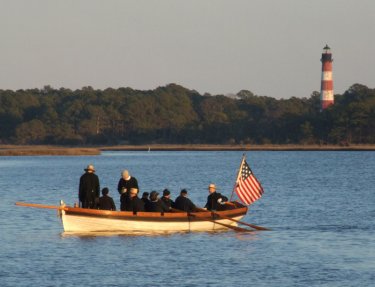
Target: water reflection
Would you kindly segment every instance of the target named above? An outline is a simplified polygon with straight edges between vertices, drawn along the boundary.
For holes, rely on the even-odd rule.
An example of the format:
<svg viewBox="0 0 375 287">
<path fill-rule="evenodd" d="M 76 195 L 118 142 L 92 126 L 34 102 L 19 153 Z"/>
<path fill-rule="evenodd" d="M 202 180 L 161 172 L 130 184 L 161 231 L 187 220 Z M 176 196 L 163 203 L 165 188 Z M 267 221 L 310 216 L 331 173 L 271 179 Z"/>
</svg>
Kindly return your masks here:
<svg viewBox="0 0 375 287">
<path fill-rule="evenodd" d="M 136 231 L 132 231 L 126 232 L 122 231 L 116 232 L 117 231 L 84 232 L 61 232 L 60 234 L 61 238 L 77 237 L 84 238 L 109 237 L 162 237 L 166 237 L 166 238 L 177 235 L 201 234 L 204 233 L 214 236 L 225 236 L 242 240 L 247 240 L 256 235 L 261 232 L 249 230 L 248 232 L 238 232 L 230 230 L 211 230 L 209 231 L 173 231 L 169 232 L 163 231 L 159 232 L 155 231 L 149 232 Z"/>
</svg>

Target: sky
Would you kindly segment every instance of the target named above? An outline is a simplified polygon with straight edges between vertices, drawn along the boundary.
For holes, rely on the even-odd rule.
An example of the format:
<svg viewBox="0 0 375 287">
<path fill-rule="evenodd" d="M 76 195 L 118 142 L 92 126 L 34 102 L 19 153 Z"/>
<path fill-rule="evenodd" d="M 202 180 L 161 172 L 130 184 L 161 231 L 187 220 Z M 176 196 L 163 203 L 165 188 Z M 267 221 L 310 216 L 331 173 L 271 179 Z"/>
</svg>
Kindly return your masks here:
<svg viewBox="0 0 375 287">
<path fill-rule="evenodd" d="M 43 88 L 46 84 L 56 88 L 80 89 L 85 86 L 91 86 L 96 89 L 130 87 L 134 89 L 147 90 L 173 83 L 181 85 L 189 89 L 214 95 L 236 93 L 242 90 L 249 90 L 255 94 L 277 98 L 308 97 L 315 91 L 320 91 L 321 69 L 320 57 L 325 45 L 330 45 L 333 56 L 334 93 L 343 94 L 352 84 L 359 83 L 375 89 L 375 0 L 367 0 L 194 0 L 0 0 L 0 89 L 13 89 Z"/>
</svg>

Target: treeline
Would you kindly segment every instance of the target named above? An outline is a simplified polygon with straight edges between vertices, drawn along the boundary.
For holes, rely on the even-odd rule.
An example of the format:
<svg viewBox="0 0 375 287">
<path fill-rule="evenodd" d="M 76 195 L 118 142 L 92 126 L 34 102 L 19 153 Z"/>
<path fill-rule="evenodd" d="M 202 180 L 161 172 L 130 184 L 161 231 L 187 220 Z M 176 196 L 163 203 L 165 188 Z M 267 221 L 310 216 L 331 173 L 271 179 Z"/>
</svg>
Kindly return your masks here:
<svg viewBox="0 0 375 287">
<path fill-rule="evenodd" d="M 335 105 L 324 111 L 320 111 L 319 92 L 313 92 L 310 98 L 275 99 L 270 97 L 254 95 L 252 92 L 244 90 L 231 97 L 219 95 L 200 94 L 196 91 L 174 84 L 152 90 L 143 91 L 126 88 L 98 90 L 88 87 L 73 91 L 65 88 L 55 89 L 47 86 L 42 89 L 16 90 L 0 90 L 0 144 L 44 144 L 75 145 L 150 144 L 154 143 L 189 144 L 364 144 L 375 144 L 375 90 L 359 84 L 352 85 L 343 95 L 335 95 Z"/>
</svg>

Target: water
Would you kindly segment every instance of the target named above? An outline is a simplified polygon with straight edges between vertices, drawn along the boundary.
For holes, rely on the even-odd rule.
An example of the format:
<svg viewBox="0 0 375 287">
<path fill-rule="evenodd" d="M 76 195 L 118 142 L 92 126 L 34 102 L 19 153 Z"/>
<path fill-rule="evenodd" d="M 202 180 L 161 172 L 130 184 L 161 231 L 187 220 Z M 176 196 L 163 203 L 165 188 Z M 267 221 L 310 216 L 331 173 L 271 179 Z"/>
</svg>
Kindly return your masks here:
<svg viewBox="0 0 375 287">
<path fill-rule="evenodd" d="M 116 187 L 122 169 L 127 168 L 138 179 L 141 191 L 162 190 L 167 186 L 175 197 L 181 188 L 188 189 L 190 197 L 197 205 L 204 205 L 207 194 L 207 185 L 211 182 L 216 183 L 222 194 L 230 195 L 241 158 L 242 152 L 108 152 L 98 156 L 72 157 L 0 157 L 0 164 L 0 243 L 0 286 L 241 286 L 372 286 L 375 279 L 375 175 L 375 152 L 247 152 L 248 162 L 266 190 L 264 196 L 252 206 L 244 221 L 272 228 L 272 232 L 236 233 L 232 231 L 221 233 L 189 233 L 164 236 L 65 236 L 55 210 L 37 209 L 13 206 L 16 201 L 56 205 L 62 199 L 72 205 L 77 199 L 78 180 L 87 164 L 94 163 L 103 187 L 107 185 L 118 207 L 119 203 Z"/>
</svg>

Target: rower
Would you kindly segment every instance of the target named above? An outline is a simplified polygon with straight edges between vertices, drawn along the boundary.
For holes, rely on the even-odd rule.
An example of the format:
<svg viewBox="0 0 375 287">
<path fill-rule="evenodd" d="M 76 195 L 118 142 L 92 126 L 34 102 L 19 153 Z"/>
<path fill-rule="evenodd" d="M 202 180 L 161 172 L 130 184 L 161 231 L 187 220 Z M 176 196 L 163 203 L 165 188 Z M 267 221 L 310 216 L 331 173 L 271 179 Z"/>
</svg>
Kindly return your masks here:
<svg viewBox="0 0 375 287">
<path fill-rule="evenodd" d="M 228 198 L 217 192 L 215 184 L 211 183 L 208 187 L 209 194 L 207 198 L 207 202 L 205 206 L 206 209 L 207 207 L 207 210 L 223 210 L 225 206 L 225 202 L 229 201 L 228 200 Z"/>
<path fill-rule="evenodd" d="M 109 191 L 110 190 L 106 187 L 102 189 L 102 197 L 99 198 L 99 201 L 98 208 L 104 210 L 110 210 L 115 211 L 116 209 L 116 207 L 113 198 L 108 195 Z"/>
<path fill-rule="evenodd" d="M 174 203 L 172 199 L 169 197 L 171 197 L 170 192 L 168 189 L 164 189 L 163 192 L 163 196 L 161 197 L 161 201 L 167 206 L 169 210 L 174 207 Z"/>
<path fill-rule="evenodd" d="M 185 211 L 186 212 L 191 212 L 196 211 L 196 207 L 194 203 L 187 197 L 187 193 L 188 193 L 186 189 L 182 189 L 180 193 L 180 196 L 177 197 L 175 201 L 174 208 Z"/>
<path fill-rule="evenodd" d="M 158 196 L 160 194 L 156 191 L 152 191 L 150 194 L 150 201 L 145 204 L 145 211 L 150 212 L 168 212 L 169 210 L 169 208 L 160 200 Z"/>
</svg>

